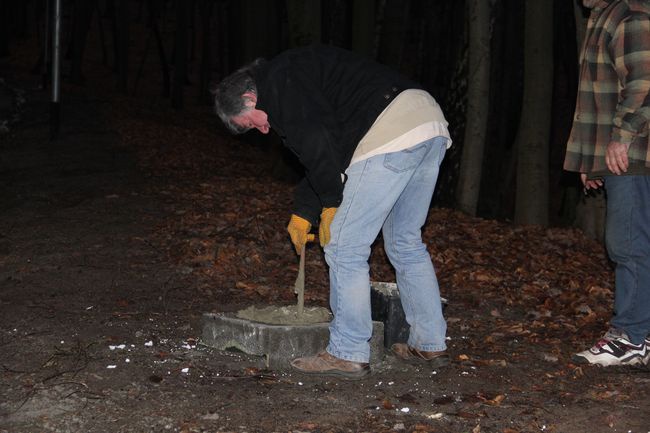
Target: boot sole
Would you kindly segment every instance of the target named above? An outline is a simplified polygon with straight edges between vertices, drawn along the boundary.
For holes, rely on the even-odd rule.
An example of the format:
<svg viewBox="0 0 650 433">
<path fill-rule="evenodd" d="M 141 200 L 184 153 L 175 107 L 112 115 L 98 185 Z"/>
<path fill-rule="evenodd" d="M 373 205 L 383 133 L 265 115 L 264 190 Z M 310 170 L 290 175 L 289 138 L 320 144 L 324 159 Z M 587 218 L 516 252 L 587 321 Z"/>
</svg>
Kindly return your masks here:
<svg viewBox="0 0 650 433">
<path fill-rule="evenodd" d="M 404 362 L 412 365 L 425 366 L 435 368 L 439 368 L 447 366 L 450 364 L 450 357 L 446 354 L 431 359 L 427 359 L 412 355 L 405 357 L 399 352 L 395 350 L 391 347 L 391 352 L 395 357 Z"/>
</svg>

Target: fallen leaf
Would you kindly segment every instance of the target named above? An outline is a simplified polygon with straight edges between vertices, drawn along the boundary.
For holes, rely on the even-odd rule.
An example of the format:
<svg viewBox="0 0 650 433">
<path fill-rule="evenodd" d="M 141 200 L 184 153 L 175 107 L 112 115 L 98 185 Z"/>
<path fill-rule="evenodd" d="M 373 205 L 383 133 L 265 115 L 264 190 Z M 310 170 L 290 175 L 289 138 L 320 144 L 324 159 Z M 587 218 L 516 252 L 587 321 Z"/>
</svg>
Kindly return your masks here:
<svg viewBox="0 0 650 433">
<path fill-rule="evenodd" d="M 261 373 L 261 369 L 254 367 L 248 367 L 244 369 L 244 374 L 248 376 L 253 376 L 258 375 Z"/>
<path fill-rule="evenodd" d="M 494 406 L 499 406 L 505 398 L 505 396 L 503 395 L 498 395 L 491 399 L 486 401 L 487 404 Z"/>
</svg>

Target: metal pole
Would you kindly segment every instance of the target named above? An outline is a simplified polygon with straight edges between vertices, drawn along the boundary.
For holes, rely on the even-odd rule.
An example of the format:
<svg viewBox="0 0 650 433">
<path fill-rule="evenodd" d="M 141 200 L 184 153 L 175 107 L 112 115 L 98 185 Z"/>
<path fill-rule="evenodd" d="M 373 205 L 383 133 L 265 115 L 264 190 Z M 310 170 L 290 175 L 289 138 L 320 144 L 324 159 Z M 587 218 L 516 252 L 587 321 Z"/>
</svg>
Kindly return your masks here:
<svg viewBox="0 0 650 433">
<path fill-rule="evenodd" d="M 60 57 L 61 9 L 61 0 L 54 0 L 53 21 L 52 54 L 52 88 L 50 110 L 50 133 L 51 139 L 56 139 L 58 135 L 60 123 L 60 108 L 59 104 L 60 94 Z"/>
</svg>

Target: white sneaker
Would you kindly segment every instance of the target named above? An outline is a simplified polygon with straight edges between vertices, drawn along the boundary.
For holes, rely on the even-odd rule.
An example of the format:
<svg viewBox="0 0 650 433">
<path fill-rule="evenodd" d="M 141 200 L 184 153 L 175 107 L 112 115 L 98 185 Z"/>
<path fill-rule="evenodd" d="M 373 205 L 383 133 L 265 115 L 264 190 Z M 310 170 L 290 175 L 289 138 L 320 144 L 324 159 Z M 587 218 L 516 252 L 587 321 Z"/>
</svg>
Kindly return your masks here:
<svg viewBox="0 0 650 433">
<path fill-rule="evenodd" d="M 643 343 L 636 345 L 630 342 L 629 338 L 625 332 L 611 327 L 606 334 L 590 349 L 575 354 L 572 358 L 573 362 L 584 364 L 591 364 L 603 366 L 632 365 L 645 365 L 650 359 L 650 340 L 646 339 Z"/>
</svg>

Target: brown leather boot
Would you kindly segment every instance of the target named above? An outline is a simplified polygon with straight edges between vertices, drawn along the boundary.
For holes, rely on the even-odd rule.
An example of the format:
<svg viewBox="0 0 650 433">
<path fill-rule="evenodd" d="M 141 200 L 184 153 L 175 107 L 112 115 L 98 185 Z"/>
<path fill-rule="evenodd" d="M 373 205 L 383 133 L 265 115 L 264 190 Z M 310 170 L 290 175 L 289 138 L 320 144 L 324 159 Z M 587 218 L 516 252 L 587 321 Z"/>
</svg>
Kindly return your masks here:
<svg viewBox="0 0 650 433">
<path fill-rule="evenodd" d="M 396 343 L 391 346 L 391 351 L 400 359 L 413 364 L 425 364 L 433 368 L 437 368 L 447 366 L 450 361 L 448 356 L 445 351 L 436 352 L 434 351 L 424 351 L 416 349 L 403 343 Z"/>
<path fill-rule="evenodd" d="M 368 363 L 363 363 L 344 360 L 337 358 L 325 351 L 313 356 L 294 359 L 290 364 L 294 369 L 302 373 L 313 375 L 333 376 L 348 379 L 360 379 L 370 374 L 370 368 Z"/>
</svg>

